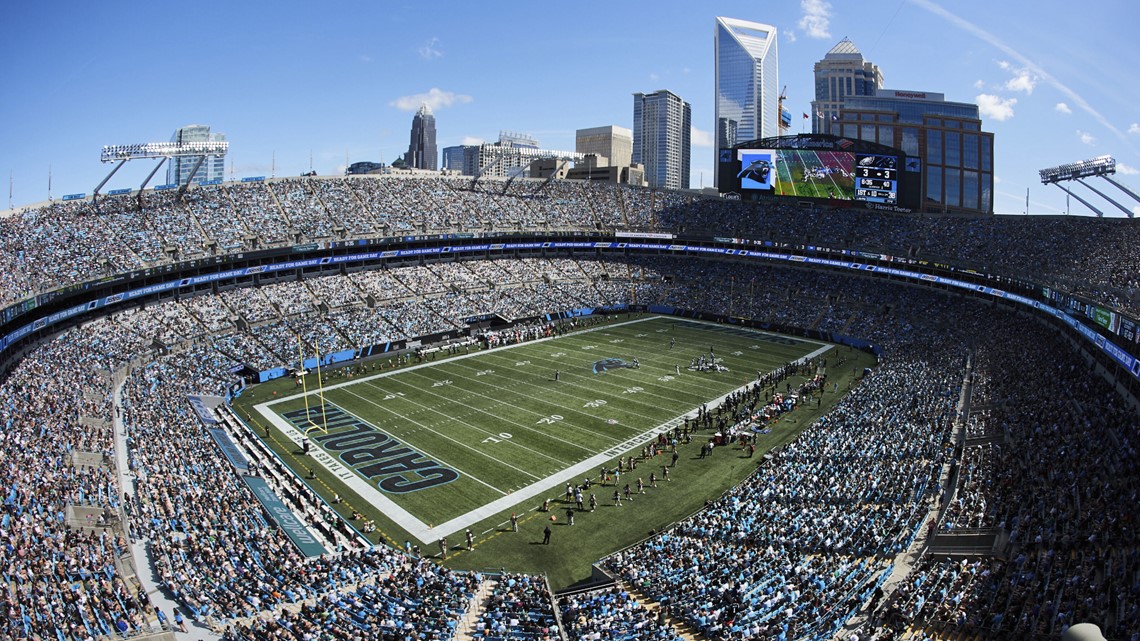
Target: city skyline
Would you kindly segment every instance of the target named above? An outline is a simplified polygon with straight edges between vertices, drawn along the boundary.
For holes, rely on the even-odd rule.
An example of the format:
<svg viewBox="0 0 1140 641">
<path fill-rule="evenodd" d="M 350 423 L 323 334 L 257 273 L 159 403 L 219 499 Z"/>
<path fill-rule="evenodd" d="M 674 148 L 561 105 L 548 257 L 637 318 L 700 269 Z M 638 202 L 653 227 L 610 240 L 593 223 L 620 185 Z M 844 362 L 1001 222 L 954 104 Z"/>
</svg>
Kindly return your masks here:
<svg viewBox="0 0 1140 641">
<path fill-rule="evenodd" d="M 408 122 L 421 103 L 428 103 L 439 120 L 438 147 L 493 140 L 501 129 L 526 132 L 542 140 L 544 148 L 573 149 L 575 130 L 603 123 L 631 127 L 630 94 L 668 89 L 692 104 L 691 188 L 713 185 L 713 40 L 708 26 L 720 15 L 772 25 L 779 31 L 779 83 L 787 86 L 793 134 L 810 130 L 810 103 L 814 95 L 812 66 L 846 36 L 881 69 L 891 88 L 945 93 L 947 100 L 979 104 L 985 130 L 995 132 L 995 211 L 1021 214 L 1029 187 L 1032 213 L 1064 213 L 1065 193 L 1041 185 L 1036 170 L 1109 153 L 1118 160 L 1117 180 L 1140 191 L 1140 123 L 1127 88 L 1137 86 L 1140 74 L 1114 54 L 1113 44 L 1125 45 L 1125 26 L 1138 10 L 1122 0 L 1100 4 L 1078 13 L 1047 10 L 1039 3 L 942 2 L 905 0 L 877 6 L 807 0 L 761 6 L 743 2 L 710 2 L 706 7 L 667 1 L 646 17 L 632 7 L 614 7 L 611 21 L 593 21 L 588 13 L 561 6 L 524 14 L 502 7 L 446 3 L 437 20 L 424 22 L 412 6 L 361 7 L 313 14 L 299 4 L 202 6 L 214 44 L 207 52 L 175 49 L 171 56 L 152 56 L 140 44 L 105 45 L 118 33 L 164 34 L 176 7 L 67 4 L 49 7 L 24 4 L 10 7 L 11 36 L 0 45 L 11 96 L 0 109 L 0 171 L 9 172 L 13 205 L 22 206 L 45 200 L 51 174 L 52 196 L 91 191 L 110 169 L 96 160 L 102 145 L 165 140 L 173 129 L 191 122 L 208 123 L 231 141 L 225 176 L 298 175 L 312 167 L 320 174 L 341 174 L 346 164 L 367 160 L 390 163 L 407 151 Z M 520 52 L 511 38 L 482 38 L 504 23 L 541 36 L 548 51 L 573 51 L 552 61 L 538 49 Z M 152 166 L 130 163 L 104 189 L 137 187 Z M 193 74 L 173 72 L 194 59 Z M 1089 213 L 1074 200 L 1073 213 Z"/>
</svg>

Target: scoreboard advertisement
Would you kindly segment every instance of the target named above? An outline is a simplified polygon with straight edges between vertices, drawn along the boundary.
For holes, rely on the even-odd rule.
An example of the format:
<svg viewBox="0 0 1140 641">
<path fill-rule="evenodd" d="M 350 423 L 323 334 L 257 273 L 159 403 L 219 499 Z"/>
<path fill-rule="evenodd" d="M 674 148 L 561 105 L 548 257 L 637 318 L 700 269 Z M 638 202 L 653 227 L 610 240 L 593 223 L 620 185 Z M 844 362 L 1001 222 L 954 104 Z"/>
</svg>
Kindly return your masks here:
<svg viewBox="0 0 1140 641">
<path fill-rule="evenodd" d="M 852 201 L 871 208 L 908 211 L 918 203 L 904 204 L 914 199 L 913 189 L 920 183 L 911 170 L 911 192 L 904 191 L 902 171 L 904 165 L 909 169 L 912 162 L 903 152 L 887 147 L 827 136 L 807 136 L 767 139 L 723 151 L 718 168 L 721 191 L 736 191 L 745 199 L 766 195 L 804 199 L 818 199 L 832 201 Z M 789 147 L 779 147 L 786 141 Z"/>
</svg>

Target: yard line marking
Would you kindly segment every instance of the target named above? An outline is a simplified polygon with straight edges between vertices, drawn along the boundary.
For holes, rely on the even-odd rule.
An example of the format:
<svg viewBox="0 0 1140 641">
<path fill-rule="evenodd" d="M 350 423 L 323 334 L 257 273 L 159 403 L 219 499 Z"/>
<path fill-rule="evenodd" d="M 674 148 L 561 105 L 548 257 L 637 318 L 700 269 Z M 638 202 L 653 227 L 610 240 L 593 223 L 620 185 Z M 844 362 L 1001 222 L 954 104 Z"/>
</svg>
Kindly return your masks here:
<svg viewBox="0 0 1140 641">
<path fill-rule="evenodd" d="M 402 384 L 411 387 L 420 393 L 426 393 L 492 417 L 498 421 L 508 423 L 524 430 L 530 431 L 574 447 L 588 451 L 596 449 L 580 445 L 560 438 L 554 435 L 490 413 L 485 410 L 466 404 L 453 397 L 444 396 L 416 386 L 398 379 L 393 379 Z M 429 411 L 442 415 L 450 421 L 464 424 L 476 431 L 489 436 L 498 436 L 496 433 L 453 417 L 445 413 L 410 399 L 408 396 L 402 396 L 401 400 L 412 403 Z M 510 440 L 503 442 L 511 444 L 548 459 L 563 464 L 565 460 L 550 456 Z M 383 391 L 374 382 L 367 382 L 366 385 L 375 389 Z M 425 374 L 416 373 L 416 375 L 427 378 Z"/>
<path fill-rule="evenodd" d="M 527 430 L 533 431 L 556 440 L 590 451 L 596 450 L 566 441 L 546 432 L 497 416 L 485 410 L 467 405 L 456 398 L 440 396 L 447 400 L 491 416 L 497 420 L 504 421 Z M 473 394 L 501 405 L 507 405 L 511 407 L 540 417 L 549 415 L 519 405 L 515 405 L 507 401 L 498 400 L 479 392 L 472 391 Z M 530 402 L 538 402 L 553 406 L 560 412 L 575 412 L 590 419 L 598 420 L 598 417 L 573 408 L 539 399 L 523 398 L 523 400 Z M 502 386 L 496 386 L 490 383 L 449 371 L 448 376 L 494 387 L 500 391 Z M 614 439 L 612 435 L 595 431 L 585 426 L 574 425 L 573 427 L 592 434 L 598 437 L 610 440 Z M 425 392 L 436 395 L 428 390 L 416 387 L 417 392 Z M 433 380 L 425 374 L 417 372 L 416 376 L 422 376 L 428 380 Z M 367 385 L 380 389 L 370 382 Z M 470 367 L 456 363 L 457 366 Z M 551 459 L 563 462 L 561 459 Z"/>
<path fill-rule="evenodd" d="M 446 435 L 422 423 L 384 406 L 368 398 L 349 390 L 342 390 L 343 392 L 357 397 L 364 401 L 405 420 L 412 422 L 426 430 L 431 432 L 464 448 L 470 450 L 509 468 L 536 479 L 542 478 L 501 460 L 489 454 Z M 504 495 L 508 493 L 482 481 L 481 481 L 480 482 Z M 325 401 L 347 412 L 348 410 L 330 401 Z M 358 419 L 368 423 L 358 416 Z"/>
</svg>

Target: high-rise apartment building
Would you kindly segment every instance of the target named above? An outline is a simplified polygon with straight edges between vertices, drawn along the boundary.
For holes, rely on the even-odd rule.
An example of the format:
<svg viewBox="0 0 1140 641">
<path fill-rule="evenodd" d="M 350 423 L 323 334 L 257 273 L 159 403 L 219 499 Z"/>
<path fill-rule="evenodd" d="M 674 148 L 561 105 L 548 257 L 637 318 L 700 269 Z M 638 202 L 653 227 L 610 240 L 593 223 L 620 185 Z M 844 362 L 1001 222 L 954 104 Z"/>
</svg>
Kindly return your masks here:
<svg viewBox="0 0 1140 641">
<path fill-rule="evenodd" d="M 646 179 L 649 186 L 654 188 L 685 189 L 689 188 L 691 140 L 691 105 L 668 90 L 659 90 L 650 94 L 634 93 L 634 114 L 632 162 L 644 166 Z"/>
<path fill-rule="evenodd" d="M 407 167 L 417 169 L 434 170 L 438 169 L 438 152 L 436 142 L 436 126 L 434 116 L 429 106 L 424 102 L 413 118 L 409 148 L 404 159 Z"/>
<path fill-rule="evenodd" d="M 220 181 L 224 179 L 224 155 L 213 155 L 206 157 L 191 178 L 191 174 L 200 157 L 188 156 L 170 158 L 167 163 L 166 184 L 184 184 L 188 182 L 197 183 L 211 181 Z M 189 125 L 176 130 L 171 138 L 170 142 L 220 142 L 225 140 L 225 135 L 221 133 L 211 133 L 209 125 Z"/>
<path fill-rule="evenodd" d="M 606 163 L 597 166 L 626 166 L 630 165 L 632 158 L 633 134 L 631 130 L 623 127 L 611 125 L 577 130 L 575 152 L 583 154 L 592 154 L 600 158 L 606 158 Z"/>
<path fill-rule="evenodd" d="M 812 102 L 812 133 L 838 134 L 838 115 L 845 98 L 851 96 L 873 96 L 883 85 L 883 76 L 877 65 L 865 60 L 853 42 L 845 38 L 838 43 L 814 66 L 815 98 Z"/>
<path fill-rule="evenodd" d="M 731 148 L 738 143 L 755 139 L 779 135 L 779 102 L 777 29 L 773 26 L 718 16 L 715 20 L 714 53 L 715 162 L 721 162 L 722 153 L 731 154 Z"/>
</svg>

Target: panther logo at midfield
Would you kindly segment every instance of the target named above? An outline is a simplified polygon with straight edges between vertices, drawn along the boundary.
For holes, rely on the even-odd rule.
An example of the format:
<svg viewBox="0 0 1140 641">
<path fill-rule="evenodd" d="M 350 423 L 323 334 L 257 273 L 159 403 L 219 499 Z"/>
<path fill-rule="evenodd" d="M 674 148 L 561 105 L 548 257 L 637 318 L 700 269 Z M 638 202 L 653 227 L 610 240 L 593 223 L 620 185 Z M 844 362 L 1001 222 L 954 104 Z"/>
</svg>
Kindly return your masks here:
<svg viewBox="0 0 1140 641">
<path fill-rule="evenodd" d="M 611 369 L 622 368 L 635 368 L 634 363 L 617 358 L 607 358 L 595 362 L 593 365 L 593 373 L 597 374 L 606 372 Z"/>
</svg>

